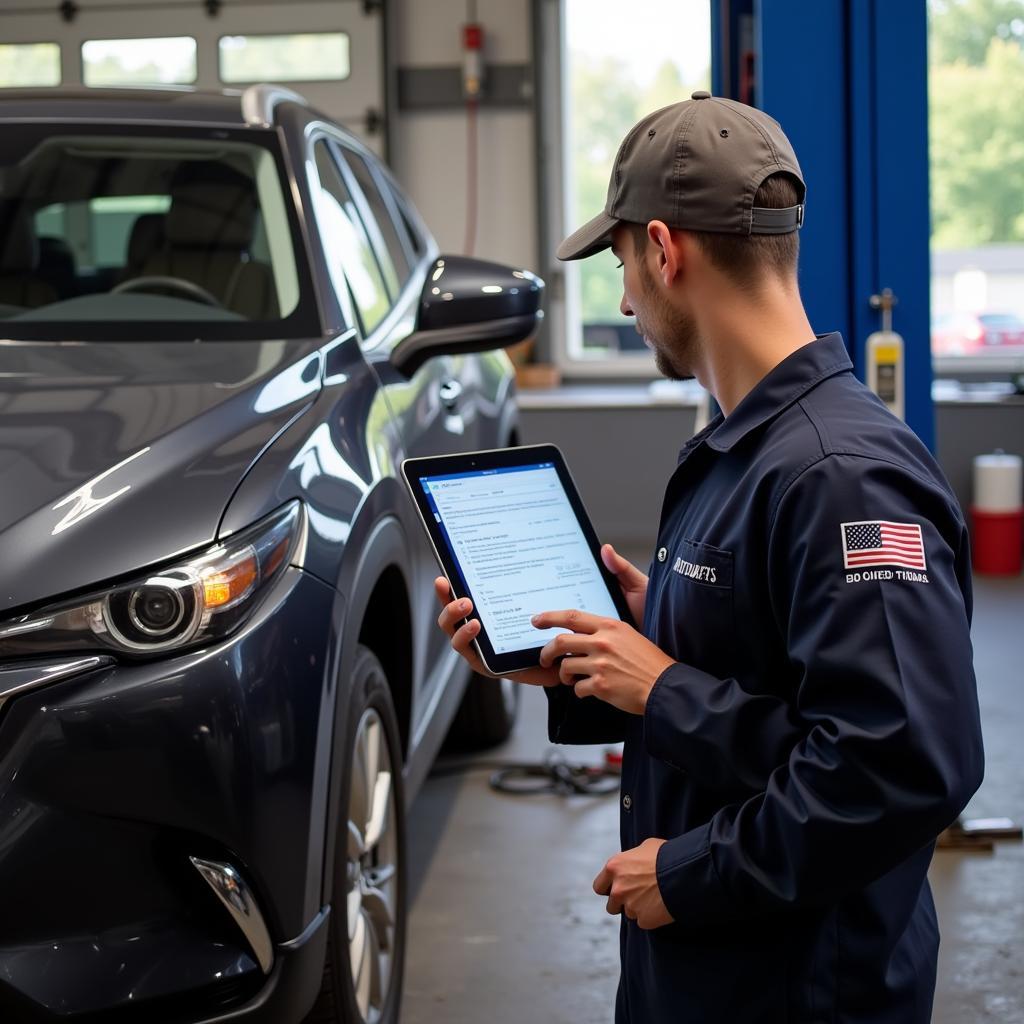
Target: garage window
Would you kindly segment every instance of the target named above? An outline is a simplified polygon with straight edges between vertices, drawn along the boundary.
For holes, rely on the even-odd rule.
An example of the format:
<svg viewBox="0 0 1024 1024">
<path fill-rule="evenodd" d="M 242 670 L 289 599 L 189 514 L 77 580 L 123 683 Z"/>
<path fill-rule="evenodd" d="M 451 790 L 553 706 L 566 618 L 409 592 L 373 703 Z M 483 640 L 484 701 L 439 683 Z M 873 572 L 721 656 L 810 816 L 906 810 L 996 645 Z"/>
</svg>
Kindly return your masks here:
<svg viewBox="0 0 1024 1024">
<path fill-rule="evenodd" d="M 193 37 L 161 37 L 156 38 L 106 39 L 89 40 L 82 44 L 82 77 L 85 85 L 94 87 L 136 85 L 191 84 L 197 80 L 197 43 Z"/>
<path fill-rule="evenodd" d="M 280 35 L 240 35 L 222 36 L 219 40 L 219 76 L 224 83 L 235 83 L 270 81 L 321 81 L 344 80 L 350 75 L 350 51 L 348 34 L 343 32 L 322 32 Z"/>
<path fill-rule="evenodd" d="M 61 82 L 60 48 L 58 44 L 49 42 L 34 43 L 0 44 L 0 88 L 37 87 L 58 86 Z"/>
<path fill-rule="evenodd" d="M 931 344 L 936 377 L 1005 380 L 1020 373 L 1024 367 L 1024 170 L 1020 153 L 1020 107 L 1024 99 L 1024 4 L 970 4 L 929 1 L 929 100 L 931 235 Z"/>
<path fill-rule="evenodd" d="M 625 134 L 644 114 L 688 97 L 695 89 L 710 89 L 711 25 L 709 0 L 651 0 L 631 6 L 629 19 L 622 19 L 620 0 L 565 0 L 547 7 L 542 32 L 543 43 L 554 47 L 541 58 L 554 77 L 541 92 L 546 97 L 541 111 L 545 149 L 554 156 L 555 173 L 547 175 L 547 222 L 541 225 L 543 249 L 552 256 L 560 240 L 604 209 L 609 177 L 618 146 Z M 553 359 L 571 376 L 657 376 L 653 359 L 634 327 L 633 318 L 621 315 L 622 273 L 609 250 L 583 261 L 550 264 L 545 275 L 550 278 L 549 319 Z"/>
</svg>

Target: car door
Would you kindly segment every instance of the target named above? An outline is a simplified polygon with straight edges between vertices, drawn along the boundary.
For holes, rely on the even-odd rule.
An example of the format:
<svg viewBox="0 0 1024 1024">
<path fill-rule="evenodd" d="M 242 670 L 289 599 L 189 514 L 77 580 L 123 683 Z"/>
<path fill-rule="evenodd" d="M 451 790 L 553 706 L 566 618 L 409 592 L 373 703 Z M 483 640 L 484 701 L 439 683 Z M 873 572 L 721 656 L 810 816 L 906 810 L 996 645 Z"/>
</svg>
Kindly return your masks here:
<svg viewBox="0 0 1024 1024">
<path fill-rule="evenodd" d="M 473 399 L 475 389 L 466 370 L 474 357 L 439 357 L 428 361 L 407 381 L 388 362 L 392 348 L 414 330 L 420 295 L 433 259 L 429 240 L 412 234 L 397 205 L 398 200 L 369 157 L 326 128 L 310 137 L 309 159 L 321 189 L 314 208 L 336 289 L 346 289 L 346 305 L 352 305 L 360 328 L 363 356 L 376 374 L 391 413 L 394 429 L 394 475 L 402 458 L 466 450 L 477 447 L 479 421 Z M 421 682 L 414 704 L 414 732 L 433 704 L 432 698 L 447 681 L 447 640 L 434 625 L 432 581 L 439 570 L 410 502 L 403 493 L 398 499 L 415 561 L 409 568 L 417 677 Z"/>
</svg>

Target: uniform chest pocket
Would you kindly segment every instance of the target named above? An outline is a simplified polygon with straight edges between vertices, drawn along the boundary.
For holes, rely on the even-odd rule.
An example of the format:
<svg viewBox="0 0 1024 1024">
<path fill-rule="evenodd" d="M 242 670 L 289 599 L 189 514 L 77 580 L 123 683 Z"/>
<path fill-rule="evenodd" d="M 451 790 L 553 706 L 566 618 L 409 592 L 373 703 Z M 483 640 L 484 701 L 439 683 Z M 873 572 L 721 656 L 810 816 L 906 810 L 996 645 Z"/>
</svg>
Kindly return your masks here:
<svg viewBox="0 0 1024 1024">
<path fill-rule="evenodd" d="M 698 585 L 731 592 L 733 581 L 733 556 L 732 552 L 695 541 L 683 539 L 672 553 L 672 572 L 690 582 Z"/>
<path fill-rule="evenodd" d="M 716 675 L 726 674 L 734 660 L 732 656 L 738 640 L 735 634 L 733 591 L 734 561 L 732 552 L 690 539 L 682 539 L 670 551 L 668 560 L 669 570 L 663 593 L 663 608 L 659 616 L 662 635 L 671 637 L 675 658 Z"/>
</svg>

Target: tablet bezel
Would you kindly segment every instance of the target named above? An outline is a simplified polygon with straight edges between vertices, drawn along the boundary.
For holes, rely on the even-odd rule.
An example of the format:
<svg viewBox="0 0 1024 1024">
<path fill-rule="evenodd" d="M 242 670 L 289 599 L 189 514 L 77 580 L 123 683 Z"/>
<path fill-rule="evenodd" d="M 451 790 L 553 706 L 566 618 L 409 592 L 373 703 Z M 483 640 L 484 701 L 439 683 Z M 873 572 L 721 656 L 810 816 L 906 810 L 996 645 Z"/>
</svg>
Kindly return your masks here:
<svg viewBox="0 0 1024 1024">
<path fill-rule="evenodd" d="M 422 524 L 428 536 L 436 558 L 449 584 L 454 600 L 469 597 L 474 606 L 469 618 L 480 620 L 480 631 L 474 641 L 482 662 L 489 672 L 497 676 L 538 667 L 540 652 L 545 644 L 500 654 L 495 652 L 476 608 L 476 602 L 466 583 L 461 570 L 434 518 L 421 482 L 421 478 L 464 472 L 497 469 L 548 462 L 553 465 L 620 618 L 631 626 L 635 626 L 617 579 L 605 566 L 600 556 L 601 546 L 560 449 L 551 443 L 510 448 L 487 450 L 439 456 L 410 458 L 402 461 L 402 474 Z M 551 611 L 562 609 L 541 609 Z"/>
</svg>

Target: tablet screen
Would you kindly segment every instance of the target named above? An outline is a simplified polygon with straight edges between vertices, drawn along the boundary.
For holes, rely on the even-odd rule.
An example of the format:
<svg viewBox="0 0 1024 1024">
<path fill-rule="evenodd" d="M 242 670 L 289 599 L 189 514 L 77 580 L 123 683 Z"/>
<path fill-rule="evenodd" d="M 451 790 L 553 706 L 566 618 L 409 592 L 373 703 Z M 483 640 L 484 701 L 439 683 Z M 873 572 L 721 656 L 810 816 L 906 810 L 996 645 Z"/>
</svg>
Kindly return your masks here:
<svg viewBox="0 0 1024 1024">
<path fill-rule="evenodd" d="M 529 620 L 538 612 L 575 608 L 611 618 L 620 617 L 552 461 L 419 478 L 431 511 L 468 588 L 495 652 L 501 654 L 542 646 L 565 629 L 536 630 Z"/>
</svg>

